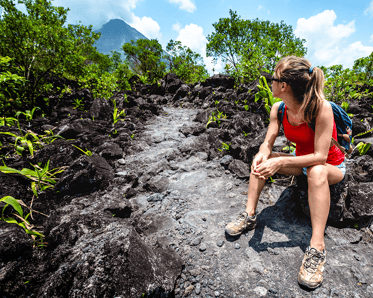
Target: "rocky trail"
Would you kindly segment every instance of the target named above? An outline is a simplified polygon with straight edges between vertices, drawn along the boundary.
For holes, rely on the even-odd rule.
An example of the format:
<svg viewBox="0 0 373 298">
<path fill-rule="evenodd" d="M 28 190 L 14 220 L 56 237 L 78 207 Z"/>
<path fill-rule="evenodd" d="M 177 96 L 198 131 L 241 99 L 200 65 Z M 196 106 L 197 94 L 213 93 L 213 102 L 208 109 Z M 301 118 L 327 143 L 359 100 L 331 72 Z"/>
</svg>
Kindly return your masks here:
<svg viewBox="0 0 373 298">
<path fill-rule="evenodd" d="M 255 101 L 258 80 L 234 89 L 234 79 L 224 75 L 215 75 L 200 84 L 186 85 L 173 74 L 167 74 L 160 85 L 145 85 L 133 80 L 130 90 L 116 92 L 111 99 L 94 98 L 86 88 L 81 90 L 70 81 L 56 81 L 62 86 L 72 86 L 72 93 L 51 98 L 51 112 L 48 118 L 40 117 L 30 122 L 20 121 L 21 128 L 0 126 L 1 156 L 7 167 L 18 169 L 33 169 L 32 164 L 48 165 L 50 169 L 64 167 L 55 186 L 39 192 L 34 198 L 29 179 L 21 175 L 0 172 L 0 197 L 11 196 L 24 202 L 23 211 L 27 215 L 30 205 L 34 209 L 32 223 L 45 236 L 41 247 L 18 225 L 0 221 L 0 298 L 27 297 L 119 298 L 226 297 L 373 297 L 373 147 L 362 156 L 356 149 L 348 160 L 345 182 L 331 199 L 331 209 L 326 234 L 326 266 L 323 285 L 312 292 L 298 287 L 297 276 L 304 253 L 311 237 L 311 229 L 305 180 L 300 177 L 287 177 L 275 174 L 262 191 L 258 206 L 258 227 L 236 238 L 227 236 L 223 228 L 245 208 L 251 162 L 264 139 L 268 115 L 262 101 Z M 373 143 L 373 133 L 369 132 L 373 124 L 373 98 L 365 98 L 350 103 L 348 112 L 353 114 L 353 134 L 358 142 Z M 31 130 L 40 136 L 48 130 L 61 137 L 36 150 L 34 156 L 14 154 L 14 136 L 23 131 Z M 283 150 L 287 139 L 280 133 L 274 146 L 275 151 Z M 79 111 L 72 106 L 75 98 L 84 98 L 85 110 Z M 125 118 L 115 121 L 113 117 L 114 107 L 125 111 Z M 12 216 L 13 209 L 7 207 L 3 216 Z M 272 76 L 265 74 L 269 82 Z"/>
<path fill-rule="evenodd" d="M 157 246 L 169 245 L 182 257 L 184 264 L 181 276 L 177 281 L 175 297 L 278 297 L 371 297 L 373 288 L 373 246 L 362 240 L 362 235 L 358 230 L 349 228 L 339 229 L 329 226 L 326 231 L 327 261 L 324 285 L 311 293 L 302 289 L 297 285 L 297 274 L 306 248 L 311 237 L 310 219 L 303 214 L 292 195 L 291 179 L 286 180 L 288 187 L 275 184 L 270 184 L 263 190 L 258 207 L 258 225 L 256 229 L 238 237 L 232 238 L 225 234 L 224 227 L 231 220 L 245 207 L 248 182 L 238 178 L 236 174 L 227 169 L 227 157 L 207 161 L 207 153 L 197 151 L 203 136 L 183 135 L 180 131 L 191 123 L 197 112 L 193 110 L 174 108 L 164 108 L 167 115 L 159 116 L 147 126 L 142 138 L 144 151 L 138 154 L 127 156 L 123 162 L 125 168 L 144 169 L 144 174 L 140 179 L 151 192 L 130 199 L 140 206 L 141 217 L 140 224 L 145 241 Z M 150 173 L 154 174 L 150 181 L 146 181 Z"/>
</svg>

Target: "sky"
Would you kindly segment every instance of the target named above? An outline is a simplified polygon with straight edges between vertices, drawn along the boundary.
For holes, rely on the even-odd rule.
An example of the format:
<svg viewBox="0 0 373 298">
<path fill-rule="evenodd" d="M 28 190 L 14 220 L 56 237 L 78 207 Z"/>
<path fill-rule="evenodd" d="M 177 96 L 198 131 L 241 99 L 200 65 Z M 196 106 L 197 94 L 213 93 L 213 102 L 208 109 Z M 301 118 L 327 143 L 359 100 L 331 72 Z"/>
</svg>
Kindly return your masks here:
<svg viewBox="0 0 373 298">
<path fill-rule="evenodd" d="M 224 66 L 221 62 L 214 66 L 210 57 L 206 57 L 206 50 L 207 36 L 215 31 L 213 25 L 221 18 L 228 18 L 230 8 L 244 19 L 253 19 L 268 20 L 274 23 L 284 22 L 292 26 L 295 36 L 307 40 L 305 45 L 308 50 L 306 57 L 315 66 L 329 66 L 341 63 L 346 68 L 351 68 L 356 59 L 368 56 L 373 50 L 373 0 L 366 1 L 336 0 L 309 1 L 301 0 L 213 0 L 68 0 L 52 0 L 53 5 L 67 7 L 71 10 L 68 13 L 67 22 L 73 24 L 93 25 L 93 29 L 97 30 L 111 19 L 122 19 L 150 39 L 158 39 L 164 49 L 170 40 L 178 40 L 203 56 L 208 69 L 222 70 Z"/>
</svg>

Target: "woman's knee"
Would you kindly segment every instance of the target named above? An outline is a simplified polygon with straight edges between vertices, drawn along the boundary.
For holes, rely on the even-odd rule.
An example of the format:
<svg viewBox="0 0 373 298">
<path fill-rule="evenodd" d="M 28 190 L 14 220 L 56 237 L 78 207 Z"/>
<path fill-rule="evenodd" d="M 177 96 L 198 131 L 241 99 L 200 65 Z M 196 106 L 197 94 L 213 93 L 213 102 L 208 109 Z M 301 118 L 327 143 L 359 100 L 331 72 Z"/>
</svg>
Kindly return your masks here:
<svg viewBox="0 0 373 298">
<path fill-rule="evenodd" d="M 314 186 L 323 185 L 324 183 L 328 183 L 328 170 L 326 165 L 316 165 L 308 168 L 307 171 L 308 184 Z"/>
</svg>

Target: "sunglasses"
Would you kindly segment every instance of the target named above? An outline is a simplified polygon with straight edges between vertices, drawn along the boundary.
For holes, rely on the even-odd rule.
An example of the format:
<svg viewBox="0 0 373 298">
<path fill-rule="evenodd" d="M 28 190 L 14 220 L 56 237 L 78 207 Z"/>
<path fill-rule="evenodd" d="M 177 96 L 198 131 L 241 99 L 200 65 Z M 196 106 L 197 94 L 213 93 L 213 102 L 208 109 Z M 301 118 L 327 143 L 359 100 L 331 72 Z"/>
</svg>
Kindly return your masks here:
<svg viewBox="0 0 373 298">
<path fill-rule="evenodd" d="M 283 81 L 281 80 L 276 78 L 272 78 L 272 81 L 281 82 Z"/>
</svg>

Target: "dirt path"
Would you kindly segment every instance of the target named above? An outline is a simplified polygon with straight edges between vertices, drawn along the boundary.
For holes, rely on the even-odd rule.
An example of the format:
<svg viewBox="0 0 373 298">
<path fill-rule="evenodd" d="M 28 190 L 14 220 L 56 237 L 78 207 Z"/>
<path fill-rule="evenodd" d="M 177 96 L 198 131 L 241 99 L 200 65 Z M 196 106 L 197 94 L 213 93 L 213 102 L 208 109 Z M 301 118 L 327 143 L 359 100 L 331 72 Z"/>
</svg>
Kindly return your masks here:
<svg viewBox="0 0 373 298">
<path fill-rule="evenodd" d="M 181 278 L 178 279 L 175 292 L 176 297 L 274 297 L 373 297 L 373 247 L 362 239 L 360 232 L 354 229 L 337 229 L 329 226 L 326 231 L 327 262 L 322 287 L 312 292 L 301 289 L 297 283 L 297 275 L 305 250 L 309 243 L 311 232 L 310 220 L 301 212 L 297 202 L 291 199 L 292 187 L 281 186 L 276 183 L 266 186 L 260 198 L 258 209 L 258 228 L 236 238 L 226 237 L 224 230 L 225 225 L 234 218 L 239 211 L 243 210 L 246 201 L 247 181 L 242 180 L 221 165 L 219 160 L 208 160 L 208 155 L 200 150 L 200 145 L 207 136 L 185 136 L 179 131 L 183 126 L 194 125 L 192 120 L 198 111 L 178 108 L 165 108 L 166 115 L 158 117 L 148 124 L 147 128 L 140 138 L 141 145 L 144 150 L 136 155 L 126 156 L 122 166 L 128 170 L 133 168 L 139 175 L 140 187 L 148 192 L 130 199 L 139 206 L 139 223 L 143 239 L 155 246 L 172 246 L 183 258 L 185 265 Z"/>
</svg>

